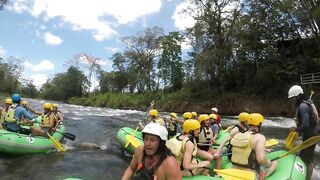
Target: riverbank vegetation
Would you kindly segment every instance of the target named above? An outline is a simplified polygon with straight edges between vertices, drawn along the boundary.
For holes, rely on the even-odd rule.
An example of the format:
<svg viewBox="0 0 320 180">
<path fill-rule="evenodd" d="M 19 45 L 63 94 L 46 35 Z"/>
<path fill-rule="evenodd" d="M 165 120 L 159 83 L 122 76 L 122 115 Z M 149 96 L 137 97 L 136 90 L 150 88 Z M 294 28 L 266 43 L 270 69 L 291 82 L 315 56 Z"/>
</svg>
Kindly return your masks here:
<svg viewBox="0 0 320 180">
<path fill-rule="evenodd" d="M 209 0 L 207 1 L 190 1 L 192 6 L 181 12 L 192 14 L 196 22 L 194 26 L 183 31 L 165 33 L 161 27 L 150 27 L 134 35 L 122 38 L 123 44 L 126 48 L 121 52 L 115 53 L 110 59 L 113 63 L 113 71 L 109 72 L 103 70 L 101 66 L 101 59 L 86 53 L 77 54 L 67 60 L 68 71 L 57 74 L 46 82 L 38 92 L 31 81 L 23 81 L 21 75 L 21 67 L 9 59 L 1 59 L 0 83 L 3 92 L 19 92 L 26 96 L 33 97 L 38 97 L 77 104 L 103 107 L 144 109 L 155 98 L 156 107 L 163 111 L 189 111 L 208 112 L 209 107 L 216 106 L 225 114 L 236 114 L 242 111 L 256 111 L 270 115 L 290 115 L 292 111 L 288 110 L 287 89 L 294 84 L 300 84 L 300 74 L 320 72 L 320 2 L 307 0 L 297 1 L 288 0 L 282 1 L 243 1 Z M 315 85 L 304 85 L 307 95 L 312 88 L 315 92 L 318 97 L 319 88 Z M 182 45 L 187 42 L 191 45 L 188 53 L 184 50 Z M 98 77 L 100 86 L 95 88 L 93 77 Z M 87 62 L 82 66 L 81 61 Z"/>
</svg>

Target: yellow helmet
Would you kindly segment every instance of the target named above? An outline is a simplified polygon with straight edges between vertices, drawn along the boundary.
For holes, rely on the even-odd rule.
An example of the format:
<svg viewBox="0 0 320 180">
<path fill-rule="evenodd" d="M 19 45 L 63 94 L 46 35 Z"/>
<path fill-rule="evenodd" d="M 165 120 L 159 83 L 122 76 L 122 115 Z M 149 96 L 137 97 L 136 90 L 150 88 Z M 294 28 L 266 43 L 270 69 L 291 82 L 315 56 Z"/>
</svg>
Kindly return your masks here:
<svg viewBox="0 0 320 180">
<path fill-rule="evenodd" d="M 186 133 L 190 133 L 190 131 L 193 131 L 200 128 L 200 124 L 198 120 L 190 119 L 186 120 L 185 120 L 183 124 L 183 132 Z"/>
<path fill-rule="evenodd" d="M 173 112 L 169 114 L 172 116 L 175 120 L 177 117 L 178 117 L 176 113 Z"/>
<path fill-rule="evenodd" d="M 28 105 L 28 101 L 24 100 L 23 102 L 22 100 L 22 105 Z"/>
<path fill-rule="evenodd" d="M 149 111 L 149 115 L 152 116 L 158 116 L 158 111 L 156 109 L 152 109 Z"/>
<path fill-rule="evenodd" d="M 209 117 L 215 121 L 216 119 L 217 121 L 217 115 L 215 114 L 210 114 Z"/>
<path fill-rule="evenodd" d="M 239 114 L 238 118 L 240 122 L 247 122 L 249 118 L 250 114 L 246 112 L 243 112 Z"/>
<path fill-rule="evenodd" d="M 191 119 L 192 118 L 192 114 L 190 112 L 186 112 L 183 114 L 183 118 L 187 119 Z"/>
<path fill-rule="evenodd" d="M 249 118 L 247 122 L 250 126 L 251 125 L 257 126 L 261 124 L 264 120 L 264 118 L 261 114 L 257 113 L 251 113 L 249 116 Z"/>
<path fill-rule="evenodd" d="M 43 108 L 46 109 L 51 109 L 52 106 L 51 103 L 44 103 Z"/>
<path fill-rule="evenodd" d="M 5 100 L 5 104 L 11 104 L 9 105 L 13 104 L 12 99 L 10 98 L 6 98 Z"/>
<path fill-rule="evenodd" d="M 202 123 L 203 121 L 210 120 L 210 116 L 206 114 L 201 114 L 198 119 L 199 123 Z"/>
<path fill-rule="evenodd" d="M 191 115 L 195 117 L 197 116 L 197 112 L 191 112 Z"/>
<path fill-rule="evenodd" d="M 57 108 L 58 106 L 59 105 L 55 103 L 51 105 L 53 106 L 51 107 Z"/>
</svg>

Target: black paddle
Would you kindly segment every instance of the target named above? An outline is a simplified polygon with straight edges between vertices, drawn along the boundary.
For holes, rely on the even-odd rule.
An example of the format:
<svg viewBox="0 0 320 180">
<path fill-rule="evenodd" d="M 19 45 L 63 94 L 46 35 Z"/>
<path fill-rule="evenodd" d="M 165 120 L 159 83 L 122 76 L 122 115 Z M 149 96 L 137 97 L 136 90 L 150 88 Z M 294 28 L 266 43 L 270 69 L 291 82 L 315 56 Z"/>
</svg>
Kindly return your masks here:
<svg viewBox="0 0 320 180">
<path fill-rule="evenodd" d="M 69 139 L 73 141 L 75 140 L 76 136 L 73 134 L 65 132 L 66 133 L 62 133 L 58 131 L 53 130 L 55 131 L 52 132 L 57 132 L 61 134 L 68 139 Z M 35 122 L 36 122 L 40 124 L 40 122 L 39 122 L 35 119 L 34 118 Z"/>
<path fill-rule="evenodd" d="M 56 132 L 57 132 L 61 134 L 68 139 L 72 140 L 73 142 L 75 140 L 76 136 L 73 134 L 65 132 L 66 133 L 62 133 L 58 131 L 53 131 Z"/>
</svg>

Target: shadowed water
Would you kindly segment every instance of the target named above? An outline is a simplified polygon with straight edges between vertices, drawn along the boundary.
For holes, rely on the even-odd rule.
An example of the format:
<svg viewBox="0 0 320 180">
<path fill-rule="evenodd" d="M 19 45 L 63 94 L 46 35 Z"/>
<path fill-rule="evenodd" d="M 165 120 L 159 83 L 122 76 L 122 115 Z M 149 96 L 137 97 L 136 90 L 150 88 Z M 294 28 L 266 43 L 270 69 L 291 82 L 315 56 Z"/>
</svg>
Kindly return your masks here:
<svg viewBox="0 0 320 180">
<path fill-rule="evenodd" d="M 0 167 L 1 179 L 15 180 L 19 179 L 28 180 L 58 180 L 70 177 L 75 177 L 89 180 L 112 179 L 120 179 L 124 171 L 127 167 L 131 158 L 127 156 L 117 142 L 116 137 L 116 133 L 119 128 L 126 126 L 135 128 L 137 124 L 144 116 L 145 112 L 133 110 L 122 110 L 106 108 L 101 108 L 77 106 L 73 105 L 61 104 L 60 107 L 63 113 L 65 126 L 67 131 L 76 135 L 76 141 L 71 141 L 66 139 L 64 143 L 67 149 L 66 153 L 56 153 L 29 155 L 16 156 L 0 154 Z M 263 132 L 267 138 L 277 138 L 282 143 L 288 134 L 289 130 L 288 128 L 294 125 L 294 121 L 288 118 L 274 117 L 266 117 L 267 120 L 263 123 Z M 314 174 L 314 179 L 320 179 L 320 149 L 318 146 L 315 161 L 317 165 Z M 222 124 L 226 127 L 236 123 L 236 117 L 228 116 L 222 117 Z M 41 111 L 41 104 L 45 101 L 36 101 L 30 100 L 31 106 Z"/>
</svg>

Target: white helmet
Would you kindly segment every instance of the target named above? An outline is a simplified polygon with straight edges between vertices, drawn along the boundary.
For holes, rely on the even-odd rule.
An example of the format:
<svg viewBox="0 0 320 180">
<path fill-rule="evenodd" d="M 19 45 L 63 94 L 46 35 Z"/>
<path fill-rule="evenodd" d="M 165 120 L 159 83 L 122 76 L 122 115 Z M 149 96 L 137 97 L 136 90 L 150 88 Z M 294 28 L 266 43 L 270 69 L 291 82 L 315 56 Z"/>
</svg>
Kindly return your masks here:
<svg viewBox="0 0 320 180">
<path fill-rule="evenodd" d="M 142 133 L 146 133 L 158 136 L 161 139 L 166 141 L 167 139 L 168 133 L 167 129 L 163 126 L 159 125 L 161 124 L 150 122 L 152 123 L 147 124 L 142 131 Z"/>
<path fill-rule="evenodd" d="M 288 98 L 294 97 L 300 95 L 298 94 L 303 94 L 303 88 L 302 90 L 301 86 L 297 85 L 294 85 L 289 89 L 288 94 Z"/>
<path fill-rule="evenodd" d="M 212 111 L 216 111 L 214 112 L 218 113 L 218 109 L 215 107 L 214 106 L 211 110 Z"/>
</svg>

